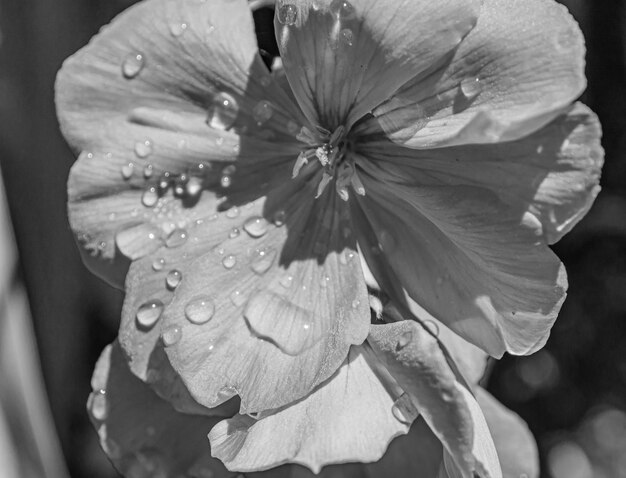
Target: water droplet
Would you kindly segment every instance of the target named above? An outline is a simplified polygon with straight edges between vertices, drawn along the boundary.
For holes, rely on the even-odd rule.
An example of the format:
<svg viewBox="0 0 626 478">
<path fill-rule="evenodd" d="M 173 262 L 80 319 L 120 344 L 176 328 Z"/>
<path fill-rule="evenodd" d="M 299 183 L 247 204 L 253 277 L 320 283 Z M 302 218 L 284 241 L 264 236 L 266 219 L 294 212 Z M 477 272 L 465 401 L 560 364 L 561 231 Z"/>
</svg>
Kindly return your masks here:
<svg viewBox="0 0 626 478">
<path fill-rule="evenodd" d="M 151 139 L 145 139 L 144 141 L 140 141 L 135 144 L 134 151 L 138 158 L 146 158 L 152 153 L 153 149 L 153 145 Z"/>
<path fill-rule="evenodd" d="M 237 261 L 235 256 L 233 255 L 229 255 L 223 258 L 222 263 L 225 269 L 231 269 L 235 266 Z"/>
<path fill-rule="evenodd" d="M 126 180 L 130 179 L 133 174 L 135 166 L 134 163 L 130 162 L 129 163 L 123 166 L 121 170 L 122 177 Z"/>
<path fill-rule="evenodd" d="M 402 334 L 398 340 L 396 347 L 397 350 L 400 350 L 404 348 L 412 341 L 413 337 L 413 333 L 411 331 L 407 331 Z"/>
<path fill-rule="evenodd" d="M 186 230 L 179 228 L 175 228 L 166 239 L 166 246 L 170 248 L 180 247 L 186 242 L 188 238 L 188 234 Z"/>
<path fill-rule="evenodd" d="M 234 238 L 238 237 L 240 234 L 240 230 L 237 228 L 233 228 L 229 234 L 229 238 L 233 239 Z"/>
<path fill-rule="evenodd" d="M 288 3 L 281 6 L 278 10 L 277 15 L 278 21 L 282 24 L 290 26 L 295 24 L 297 17 L 298 12 L 296 6 Z"/>
<path fill-rule="evenodd" d="M 237 307 L 243 306 L 246 301 L 246 298 L 240 290 L 235 290 L 230 296 L 231 302 Z"/>
<path fill-rule="evenodd" d="M 352 251 L 346 251 L 344 250 L 339 256 L 339 261 L 342 265 L 346 265 L 355 257 L 355 253 Z"/>
<path fill-rule="evenodd" d="M 320 281 L 320 285 L 322 288 L 326 288 L 330 282 L 331 278 L 327 276 L 323 276 Z"/>
<path fill-rule="evenodd" d="M 237 218 L 240 214 L 240 210 L 236 207 L 231 207 L 226 213 L 226 217 L 230 218 L 231 219 Z"/>
<path fill-rule="evenodd" d="M 275 226 L 280 227 L 284 225 L 286 217 L 286 214 L 284 210 L 279 210 L 274 214 L 272 219 Z"/>
<path fill-rule="evenodd" d="M 128 79 L 132 79 L 136 77 L 141 72 L 145 65 L 145 60 L 143 55 L 138 53 L 130 53 L 124 60 L 122 64 L 122 73 L 124 77 Z"/>
<path fill-rule="evenodd" d="M 163 269 L 166 263 L 165 259 L 164 258 L 161 258 L 157 259 L 153 262 L 152 267 L 154 271 L 159 271 Z"/>
<path fill-rule="evenodd" d="M 163 304 L 159 299 L 154 299 L 149 301 L 142 304 L 139 308 L 136 315 L 136 321 L 140 326 L 146 328 L 152 328 L 161 316 L 164 308 Z"/>
<path fill-rule="evenodd" d="M 351 29 L 344 29 L 340 31 L 339 38 L 340 42 L 348 46 L 352 46 L 353 44 L 353 33 Z"/>
<path fill-rule="evenodd" d="M 439 327 L 436 323 L 430 320 L 425 320 L 423 323 L 424 327 L 430 331 L 434 336 L 438 336 L 440 332 Z"/>
<path fill-rule="evenodd" d="M 355 18 L 356 14 L 353 5 L 349 1 L 343 0 L 333 0 L 330 5 L 330 10 L 332 14 L 336 17 L 341 20 L 349 20 Z"/>
<path fill-rule="evenodd" d="M 159 196 L 155 187 L 150 187 L 143 192 L 142 199 L 142 204 L 147 207 L 151 207 L 155 206 L 158 201 Z"/>
<path fill-rule="evenodd" d="M 116 213 L 113 212 L 109 214 L 108 218 L 110 221 L 114 221 L 117 217 Z"/>
<path fill-rule="evenodd" d="M 472 78 L 467 78 L 461 81 L 460 85 L 461 91 L 467 100 L 472 100 L 478 96 L 482 90 L 481 80 L 476 77 Z"/>
<path fill-rule="evenodd" d="M 280 283 L 283 287 L 288 288 L 290 288 L 292 284 L 294 279 L 293 276 L 289 275 L 288 275 L 281 277 Z"/>
<path fill-rule="evenodd" d="M 358 309 L 361 303 L 360 300 L 356 299 L 354 301 L 353 299 L 352 305 L 351 303 L 353 309 Z"/>
<path fill-rule="evenodd" d="M 172 22 L 169 26 L 170 31 L 173 36 L 178 37 L 182 35 L 188 28 L 188 24 L 186 22 L 176 21 L 177 22 Z"/>
<path fill-rule="evenodd" d="M 251 268 L 256 274 L 261 275 L 265 274 L 271 267 L 276 255 L 276 251 L 259 251 L 257 256 L 252 263 Z"/>
<path fill-rule="evenodd" d="M 197 197 L 202 193 L 203 187 L 202 181 L 199 177 L 191 176 L 185 185 L 185 191 L 186 195 L 193 198 Z"/>
<path fill-rule="evenodd" d="M 256 238 L 262 237 L 264 235 L 268 232 L 269 223 L 262 217 L 258 216 L 254 216 L 246 220 L 243 226 L 244 229 L 251 237 Z"/>
<path fill-rule="evenodd" d="M 211 104 L 209 105 L 207 113 L 207 124 L 213 128 L 224 130 L 230 129 L 234 123 L 238 114 L 239 110 L 237 102 L 234 97 L 225 92 L 221 92 L 214 97 Z"/>
<path fill-rule="evenodd" d="M 237 390 L 235 387 L 231 386 L 226 386 L 219 390 L 217 394 L 217 398 L 221 401 L 225 401 L 233 397 L 233 396 L 237 395 Z"/>
<path fill-rule="evenodd" d="M 253 109 L 253 118 L 256 122 L 258 126 L 260 126 L 267 122 L 273 115 L 273 109 L 271 105 L 268 101 L 260 101 Z"/>
<path fill-rule="evenodd" d="M 154 169 L 152 164 L 146 164 L 143 171 L 144 178 L 148 179 L 149 178 L 153 175 L 153 169 Z"/>
<path fill-rule="evenodd" d="M 184 311 L 187 318 L 192 323 L 200 325 L 206 323 L 213 317 L 215 310 L 215 306 L 213 302 L 209 297 L 201 296 L 190 301 L 186 306 Z"/>
<path fill-rule="evenodd" d="M 166 285 L 168 289 L 173 290 L 178 287 L 182 280 L 182 273 L 178 270 L 174 269 L 169 272 L 166 277 Z"/>
<path fill-rule="evenodd" d="M 412 424 L 417 417 L 418 416 L 418 412 L 415 406 L 412 402 L 409 396 L 404 392 L 394 403 L 392 407 L 392 413 L 395 418 L 402 423 L 408 425 Z"/>
<path fill-rule="evenodd" d="M 231 186 L 232 181 L 230 176 L 223 175 L 220 180 L 220 184 L 223 188 L 227 188 Z"/>
<path fill-rule="evenodd" d="M 108 414 L 108 408 L 107 406 L 106 391 L 103 389 L 96 391 L 92 392 L 90 399 L 90 408 L 92 416 L 97 420 L 101 421 L 106 419 Z"/>
<path fill-rule="evenodd" d="M 181 340 L 182 336 L 182 331 L 180 327 L 176 326 L 169 326 L 162 334 L 162 340 L 165 346 L 170 346 L 175 344 Z"/>
</svg>

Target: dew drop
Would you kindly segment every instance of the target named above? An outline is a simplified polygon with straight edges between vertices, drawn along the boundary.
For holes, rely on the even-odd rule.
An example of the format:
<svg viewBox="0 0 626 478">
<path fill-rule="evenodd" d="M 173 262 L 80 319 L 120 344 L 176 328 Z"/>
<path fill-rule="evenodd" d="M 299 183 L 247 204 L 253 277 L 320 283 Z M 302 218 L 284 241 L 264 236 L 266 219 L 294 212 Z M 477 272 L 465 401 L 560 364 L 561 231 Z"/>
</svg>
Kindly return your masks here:
<svg viewBox="0 0 626 478">
<path fill-rule="evenodd" d="M 289 26 L 296 24 L 297 14 L 297 9 L 295 5 L 287 3 L 281 6 L 278 10 L 277 15 L 278 21 L 282 24 Z"/>
<path fill-rule="evenodd" d="M 229 188 L 232 182 L 232 180 L 230 176 L 227 176 L 225 175 L 221 177 L 220 182 L 221 187 L 225 188 Z"/>
<path fill-rule="evenodd" d="M 412 402 L 409 396 L 404 392 L 394 403 L 392 407 L 392 413 L 395 418 L 399 421 L 404 424 L 411 425 L 418 415 L 418 412 L 415 406 Z"/>
<path fill-rule="evenodd" d="M 231 302 L 237 307 L 243 306 L 246 301 L 246 298 L 240 290 L 235 290 L 230 296 Z"/>
<path fill-rule="evenodd" d="M 135 144 L 134 151 L 138 158 L 146 158 L 152 153 L 153 149 L 153 145 L 151 139 L 145 139 L 144 141 L 140 141 Z"/>
<path fill-rule="evenodd" d="M 235 256 L 233 255 L 227 255 L 222 261 L 222 265 L 227 269 L 231 269 L 235 266 L 237 261 Z"/>
<path fill-rule="evenodd" d="M 320 286 L 323 288 L 327 288 L 327 287 L 330 282 L 330 277 L 326 276 L 325 276 L 321 278 L 320 282 Z"/>
<path fill-rule="evenodd" d="M 172 248 L 178 247 L 182 246 L 186 242 L 188 238 L 188 234 L 186 230 L 179 228 L 175 228 L 170 234 L 167 238 L 165 243 L 167 247 Z"/>
<path fill-rule="evenodd" d="M 343 0 L 333 0 L 330 5 L 330 10 L 332 14 L 340 20 L 347 20 L 354 19 L 356 15 L 353 5 L 349 1 Z"/>
<path fill-rule="evenodd" d="M 124 60 L 122 64 L 122 73 L 125 78 L 130 79 L 136 78 L 145 66 L 145 60 L 143 55 L 138 53 L 130 53 Z"/>
<path fill-rule="evenodd" d="M 253 118 L 259 127 L 260 126 L 267 122 L 271 118 L 273 114 L 273 109 L 271 105 L 268 101 L 263 100 L 258 103 L 253 109 Z"/>
<path fill-rule="evenodd" d="M 404 348 L 412 341 L 413 337 L 413 333 L 410 331 L 405 331 L 400 337 L 396 345 L 396 350 L 400 350 Z"/>
<path fill-rule="evenodd" d="M 351 29 L 344 29 L 340 31 L 339 38 L 340 42 L 348 46 L 352 46 L 353 44 L 353 33 Z"/>
<path fill-rule="evenodd" d="M 290 275 L 285 275 L 287 276 L 283 276 L 280 281 L 281 286 L 286 287 L 284 288 L 289 288 L 292 286 L 294 278 Z"/>
<path fill-rule="evenodd" d="M 144 178 L 148 179 L 148 178 L 152 177 L 153 173 L 153 169 L 154 169 L 152 164 L 146 164 L 143 171 Z"/>
<path fill-rule="evenodd" d="M 101 421 L 106 419 L 108 414 L 106 394 L 107 392 L 103 389 L 96 391 L 92 392 L 91 397 L 91 402 L 90 407 L 92 416 L 97 420 Z"/>
<path fill-rule="evenodd" d="M 191 176 L 185 185 L 185 192 L 187 196 L 194 198 L 198 197 L 201 193 L 203 189 L 202 181 L 199 177 Z"/>
<path fill-rule="evenodd" d="M 213 128 L 223 130 L 227 130 L 231 128 L 235 121 L 239 111 L 238 104 L 234 97 L 225 92 L 221 92 L 214 97 L 208 108 L 207 115 L 207 124 Z"/>
<path fill-rule="evenodd" d="M 239 236 L 240 234 L 240 230 L 237 228 L 233 228 L 229 234 L 229 238 L 233 239 Z"/>
<path fill-rule="evenodd" d="M 142 204 L 146 207 L 151 207 L 155 206 L 158 201 L 159 196 L 155 187 L 150 187 L 143 192 L 142 199 Z"/>
<path fill-rule="evenodd" d="M 286 217 L 286 214 L 284 210 L 279 210 L 274 214 L 272 219 L 275 226 L 280 227 L 284 225 Z"/>
<path fill-rule="evenodd" d="M 134 163 L 130 162 L 129 163 L 123 166 L 121 170 L 122 177 L 126 180 L 130 179 L 132 177 L 134 170 L 135 166 Z"/>
<path fill-rule="evenodd" d="M 215 306 L 213 302 L 209 297 L 201 296 L 190 301 L 186 306 L 184 310 L 186 318 L 191 322 L 198 325 L 206 323 L 213 317 L 215 310 Z"/>
<path fill-rule="evenodd" d="M 259 238 L 265 235 L 268 231 L 269 223 L 262 217 L 258 216 L 254 216 L 246 220 L 243 226 L 244 230 L 253 238 Z"/>
<path fill-rule="evenodd" d="M 461 91 L 467 100 L 472 100 L 480 94 L 482 90 L 481 80 L 476 77 L 472 78 L 467 78 L 461 81 L 460 86 Z"/>
<path fill-rule="evenodd" d="M 169 27 L 171 33 L 174 37 L 178 37 L 182 35 L 188 28 L 188 24 L 185 22 L 178 21 L 170 24 Z"/>
<path fill-rule="evenodd" d="M 425 320 L 423 324 L 425 328 L 429 330 L 434 336 L 438 336 L 440 332 L 439 327 L 436 323 L 431 320 Z"/>
<path fill-rule="evenodd" d="M 152 267 L 154 271 L 161 271 L 164 267 L 166 263 L 165 259 L 163 258 L 158 258 L 153 262 Z"/>
<path fill-rule="evenodd" d="M 271 267 L 274 261 L 276 255 L 275 251 L 260 251 L 257 256 L 251 264 L 251 268 L 256 274 L 261 275 L 265 274 Z"/>
<path fill-rule="evenodd" d="M 237 395 L 237 391 L 235 387 L 231 386 L 226 386 L 224 387 L 218 391 L 217 396 L 218 400 L 223 401 L 225 401 Z"/>
<path fill-rule="evenodd" d="M 166 277 L 166 285 L 168 289 L 172 290 L 176 289 L 181 282 L 182 280 L 182 273 L 178 270 L 174 269 L 169 272 Z"/>
<path fill-rule="evenodd" d="M 231 207 L 226 213 L 226 217 L 230 218 L 231 219 L 237 218 L 240 214 L 240 210 L 236 207 Z"/>
<path fill-rule="evenodd" d="M 161 316 L 164 308 L 163 304 L 159 299 L 154 299 L 149 301 L 142 304 L 139 308 L 136 315 L 136 320 L 139 325 L 144 328 L 152 328 Z"/>
<path fill-rule="evenodd" d="M 353 309 L 358 309 L 361 303 L 360 300 L 356 299 L 351 304 Z"/>
<path fill-rule="evenodd" d="M 165 346 L 170 346 L 175 344 L 181 340 L 182 336 L 182 331 L 180 327 L 176 326 L 169 326 L 162 334 L 162 340 Z"/>
</svg>

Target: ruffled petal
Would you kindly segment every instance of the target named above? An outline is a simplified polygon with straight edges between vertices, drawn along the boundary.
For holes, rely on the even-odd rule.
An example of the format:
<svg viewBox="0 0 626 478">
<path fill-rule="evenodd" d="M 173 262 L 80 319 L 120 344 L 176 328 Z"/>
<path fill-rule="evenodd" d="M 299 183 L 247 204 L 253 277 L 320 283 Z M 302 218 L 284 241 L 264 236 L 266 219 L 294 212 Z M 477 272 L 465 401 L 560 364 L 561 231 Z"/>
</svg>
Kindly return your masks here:
<svg viewBox="0 0 626 478">
<path fill-rule="evenodd" d="M 314 202 L 315 185 L 304 178 L 287 183 L 264 199 L 229 209 L 199 221 L 190 228 L 176 231 L 170 246 L 135 262 L 130 269 L 119 339 L 130 358 L 132 371 L 145 380 L 149 378 L 154 361 L 155 345 L 163 344 L 171 362 L 196 400 L 207 407 L 213 407 L 236 395 L 241 397 L 242 414 L 277 408 L 301 398 L 334 373 L 344 360 L 351 345 L 364 342 L 369 329 L 370 316 L 366 289 L 356 252 L 356 244 L 346 205 L 334 194 L 326 194 Z"/>
<path fill-rule="evenodd" d="M 308 469 L 298 465 L 287 465 L 261 472 L 245 474 L 249 478 L 370 478 L 387 477 L 436 478 L 442 458 L 442 445 L 422 419 L 418 418 L 412 425 L 408 434 L 394 439 L 382 459 L 374 463 L 356 463 L 332 465 L 323 468 L 319 474 L 315 474 Z"/>
<path fill-rule="evenodd" d="M 372 161 L 362 160 L 367 195 L 361 203 L 383 250 L 382 256 L 365 249 L 370 261 L 387 260 L 411 296 L 419 305 L 467 339 L 497 357 L 506 350 L 518 354 L 532 353 L 543 345 L 564 297 L 566 278 L 561 264 L 545 244 L 554 241 L 571 228 L 589 209 L 597 193 L 602 156 L 597 119 L 585 106 L 577 105 L 571 111 L 538 132 L 522 140 L 501 145 L 443 148 L 430 151 L 410 150 L 384 142 L 363 144 L 363 151 Z"/>
<path fill-rule="evenodd" d="M 391 324 L 373 326 L 368 340 L 377 356 L 384 364 L 391 375 L 405 392 L 410 401 L 443 444 L 445 468 L 451 476 L 459 476 L 463 478 L 473 478 L 475 473 L 482 478 L 498 478 L 502 476 L 496 450 L 484 417 L 477 402 L 469 390 L 461 384 L 451 368 L 436 338 L 421 325 L 413 321 L 407 320 Z"/>
<path fill-rule="evenodd" d="M 584 74 L 584 41 L 579 28 L 565 7 L 552 0 L 531 0 L 520 2 L 511 2 L 507 0 L 485 0 L 476 26 L 461 43 L 450 61 L 432 71 L 430 75 L 408 83 L 387 102 L 373 111 L 375 118 L 361 126 L 361 132 L 380 125 L 394 141 L 410 147 L 421 148 L 478 143 L 493 143 L 517 139 L 535 131 L 549 122 L 581 94 L 586 84 Z"/>
<path fill-rule="evenodd" d="M 422 0 L 406 2 L 374 0 L 280 0 L 277 4 L 275 22 L 278 43 L 289 81 L 301 107 L 312 124 L 319 125 L 332 131 L 340 125 L 348 127 L 385 100 L 404 83 L 431 68 L 460 43 L 462 39 L 474 26 L 480 5 L 478 0 L 441 0 L 436 3 Z"/>
<path fill-rule="evenodd" d="M 214 427 L 209 436 L 214 456 L 220 459 L 229 469 L 239 471 L 251 471 L 267 469 L 286 463 L 303 464 L 317 474 L 322 467 L 330 464 L 356 462 L 369 463 L 377 461 L 382 457 L 392 439 L 407 432 L 416 415 L 396 418 L 393 411 L 394 403 L 401 394 L 389 389 L 377 374 L 376 369 L 382 367 L 368 347 L 353 347 L 341 368 L 326 382 L 302 400 L 275 412 L 263 413 L 259 420 L 246 416 L 240 415 L 221 422 Z"/>
<path fill-rule="evenodd" d="M 120 271 L 112 278 L 118 285 L 129 262 L 159 248 L 177 223 L 193 221 L 198 215 L 197 210 L 213 206 L 208 195 L 222 194 L 237 180 L 232 175 L 232 163 L 247 164 L 248 169 L 265 169 L 267 173 L 256 178 L 256 194 L 270 172 L 280 164 L 293 162 L 300 149 L 294 136 L 304 120 L 298 109 L 271 76 L 258 55 L 251 15 L 245 0 L 200 2 L 195 0 L 148 0 L 128 9 L 92 40 L 90 44 L 66 61 L 57 79 L 56 90 L 57 111 L 62 130 L 72 148 L 81 154 L 71 173 L 68 186 L 70 222 L 82 246 L 103 262 L 119 266 Z M 92 268 L 106 277 L 111 270 L 91 259 Z"/>
<path fill-rule="evenodd" d="M 115 342 L 106 348 L 97 363 L 92 382 L 93 391 L 89 398 L 88 407 L 91 419 L 98 432 L 103 449 L 123 476 L 145 478 L 172 478 L 180 476 L 220 478 L 234 476 L 219 460 L 212 458 L 206 435 L 218 419 L 195 415 L 184 415 L 177 412 L 166 402 L 157 397 L 152 390 L 136 378 L 129 370 L 121 349 Z"/>
<path fill-rule="evenodd" d="M 484 415 L 495 443 L 502 469 L 504 478 L 517 478 L 525 476 L 529 478 L 538 478 L 540 473 L 537 445 L 533 436 L 525 422 L 516 414 L 505 407 L 486 391 L 477 387 L 476 396 Z"/>
</svg>

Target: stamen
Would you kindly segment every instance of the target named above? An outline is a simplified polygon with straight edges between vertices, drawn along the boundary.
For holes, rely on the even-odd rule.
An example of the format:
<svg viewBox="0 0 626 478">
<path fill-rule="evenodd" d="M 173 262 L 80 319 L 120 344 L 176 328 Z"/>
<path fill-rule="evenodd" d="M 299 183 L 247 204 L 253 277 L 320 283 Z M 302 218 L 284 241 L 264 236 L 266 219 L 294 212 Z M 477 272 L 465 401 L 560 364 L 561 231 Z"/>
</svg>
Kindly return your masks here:
<svg viewBox="0 0 626 478">
<path fill-rule="evenodd" d="M 358 195 L 365 196 L 366 192 L 363 184 L 357 172 L 356 168 L 353 168 L 352 175 L 350 179 L 351 185 Z"/>
<path fill-rule="evenodd" d="M 331 180 L 332 176 L 324 171 L 322 178 L 318 186 L 318 188 L 317 193 L 315 197 L 316 199 L 320 197 Z"/>
<path fill-rule="evenodd" d="M 295 179 L 299 174 L 302 168 L 308 163 L 310 158 L 315 155 L 313 154 L 311 149 L 300 153 L 294 165 L 292 173 L 292 179 Z"/>
</svg>

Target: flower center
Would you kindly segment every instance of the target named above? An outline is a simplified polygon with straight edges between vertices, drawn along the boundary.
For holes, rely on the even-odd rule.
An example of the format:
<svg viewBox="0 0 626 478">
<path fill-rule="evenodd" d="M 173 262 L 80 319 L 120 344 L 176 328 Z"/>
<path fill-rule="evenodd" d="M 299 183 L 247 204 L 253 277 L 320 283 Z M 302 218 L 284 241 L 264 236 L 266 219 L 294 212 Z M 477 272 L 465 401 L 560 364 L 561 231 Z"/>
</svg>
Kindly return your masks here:
<svg viewBox="0 0 626 478">
<path fill-rule="evenodd" d="M 296 138 L 312 147 L 301 151 L 294 165 L 292 177 L 296 178 L 304 166 L 308 164 L 311 160 L 316 159 L 323 169 L 322 176 L 317 191 L 316 198 L 320 197 L 330 182 L 335 180 L 335 187 L 338 195 L 346 202 L 349 198 L 348 188 L 351 186 L 359 195 L 365 195 L 365 189 L 357 173 L 354 159 L 350 153 L 350 142 L 346 134 L 344 126 L 340 126 L 332 133 L 321 128 L 314 132 L 304 126 Z"/>
</svg>

